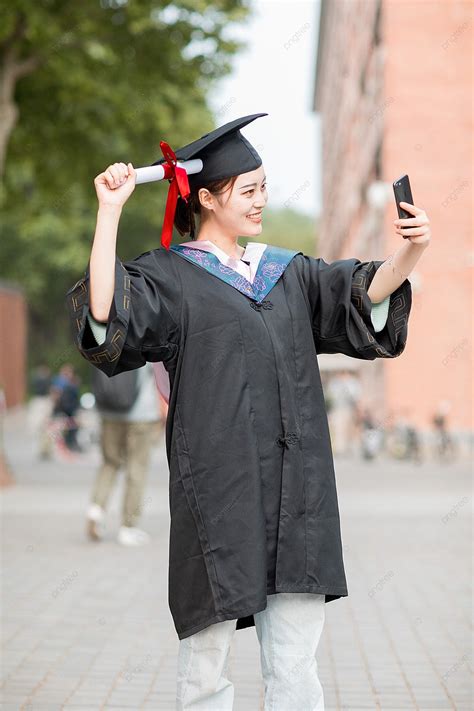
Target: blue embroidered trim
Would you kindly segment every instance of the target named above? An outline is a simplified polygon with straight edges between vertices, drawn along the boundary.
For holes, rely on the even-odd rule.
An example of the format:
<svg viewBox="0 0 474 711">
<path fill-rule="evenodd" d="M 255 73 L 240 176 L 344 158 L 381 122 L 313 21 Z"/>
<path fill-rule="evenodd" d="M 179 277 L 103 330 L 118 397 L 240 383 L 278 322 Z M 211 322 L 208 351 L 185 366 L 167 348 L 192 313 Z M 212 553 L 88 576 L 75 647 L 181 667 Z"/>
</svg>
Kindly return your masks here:
<svg viewBox="0 0 474 711">
<path fill-rule="evenodd" d="M 200 266 L 210 273 L 219 278 L 253 300 L 260 304 L 275 285 L 295 255 L 301 252 L 269 245 L 267 246 L 261 257 L 253 284 L 233 269 L 221 263 L 219 259 L 212 253 L 207 251 L 180 245 L 172 245 L 170 249 L 189 261 Z"/>
</svg>

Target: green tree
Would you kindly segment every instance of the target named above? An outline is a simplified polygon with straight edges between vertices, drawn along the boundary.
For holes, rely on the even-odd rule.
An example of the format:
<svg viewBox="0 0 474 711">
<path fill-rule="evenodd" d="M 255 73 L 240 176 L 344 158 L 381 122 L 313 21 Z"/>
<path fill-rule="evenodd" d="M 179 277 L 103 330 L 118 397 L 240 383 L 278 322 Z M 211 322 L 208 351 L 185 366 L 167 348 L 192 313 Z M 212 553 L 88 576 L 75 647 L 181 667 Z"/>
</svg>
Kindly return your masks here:
<svg viewBox="0 0 474 711">
<path fill-rule="evenodd" d="M 214 127 L 205 99 L 213 83 L 231 70 L 231 58 L 243 44 L 228 39 L 226 28 L 232 23 L 245 21 L 250 11 L 245 0 L 181 0 L 86 0 L 77 4 L 66 0 L 13 0 L 0 6 L 0 114 L 3 128 L 0 133 L 0 157 L 2 233 L 0 244 L 1 276 L 23 285 L 30 305 L 30 347 L 35 360 L 48 359 L 58 363 L 75 355 L 66 321 L 65 293 L 85 268 L 90 252 L 97 207 L 93 178 L 109 164 L 116 161 L 132 162 L 136 167 L 149 164 L 160 157 L 159 140 L 169 140 L 175 149 Z M 167 189 L 161 184 L 139 185 L 122 216 L 118 246 L 119 255 L 126 260 L 158 245 Z"/>
</svg>

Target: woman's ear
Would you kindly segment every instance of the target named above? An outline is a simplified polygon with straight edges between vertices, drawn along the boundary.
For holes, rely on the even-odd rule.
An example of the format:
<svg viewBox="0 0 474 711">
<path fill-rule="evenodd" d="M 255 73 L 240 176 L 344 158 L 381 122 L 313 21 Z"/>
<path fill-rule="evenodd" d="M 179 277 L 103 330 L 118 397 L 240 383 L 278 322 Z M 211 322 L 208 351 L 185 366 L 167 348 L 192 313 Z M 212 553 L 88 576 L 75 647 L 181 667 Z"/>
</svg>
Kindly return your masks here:
<svg viewBox="0 0 474 711">
<path fill-rule="evenodd" d="M 200 204 L 204 207 L 211 210 L 213 209 L 214 205 L 213 197 L 209 190 L 205 188 L 201 188 L 198 192 L 198 196 Z"/>
</svg>

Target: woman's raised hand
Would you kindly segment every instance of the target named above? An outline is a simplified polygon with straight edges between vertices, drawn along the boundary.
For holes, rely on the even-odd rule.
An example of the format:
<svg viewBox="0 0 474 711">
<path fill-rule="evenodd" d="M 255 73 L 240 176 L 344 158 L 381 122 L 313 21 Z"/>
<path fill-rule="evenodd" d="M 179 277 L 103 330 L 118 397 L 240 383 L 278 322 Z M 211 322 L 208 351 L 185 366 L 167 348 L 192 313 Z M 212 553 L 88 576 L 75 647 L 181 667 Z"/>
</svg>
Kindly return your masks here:
<svg viewBox="0 0 474 711">
<path fill-rule="evenodd" d="M 96 176 L 94 183 L 98 200 L 100 205 L 112 205 L 122 207 L 128 199 L 135 188 L 136 180 L 136 172 L 131 163 L 115 163 L 109 166 L 105 171 Z"/>
<path fill-rule="evenodd" d="M 394 220 L 395 230 L 400 235 L 414 244 L 428 246 L 431 236 L 430 223 L 426 212 L 422 209 L 406 202 L 400 202 L 401 207 L 415 216 L 411 218 L 402 218 Z"/>
</svg>

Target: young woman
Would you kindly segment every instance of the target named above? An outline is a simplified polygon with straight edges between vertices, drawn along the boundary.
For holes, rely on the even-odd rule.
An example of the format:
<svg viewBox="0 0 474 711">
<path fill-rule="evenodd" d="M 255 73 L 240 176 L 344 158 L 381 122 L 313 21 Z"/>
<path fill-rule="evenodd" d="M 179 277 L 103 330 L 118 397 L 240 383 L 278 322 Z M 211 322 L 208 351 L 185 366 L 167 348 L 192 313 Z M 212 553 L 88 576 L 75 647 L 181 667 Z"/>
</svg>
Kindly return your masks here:
<svg viewBox="0 0 474 711">
<path fill-rule="evenodd" d="M 329 263 L 294 250 L 253 242 L 241 247 L 238 237 L 258 237 L 262 231 L 262 214 L 268 199 L 265 173 L 259 155 L 238 129 L 264 113 L 233 121 L 176 152 L 178 159 L 202 158 L 203 171 L 189 177 L 190 195 L 187 202 L 179 198 L 174 222 L 181 235 L 189 233 L 192 239 L 184 244 L 150 250 L 124 264 L 114 252 L 121 209 L 134 190 L 136 174 L 132 164 L 114 163 L 94 179 L 99 203 L 96 230 L 87 272 L 67 294 L 78 347 L 83 356 L 110 376 L 151 362 L 162 363 L 169 377 L 169 407 L 166 429 L 170 510 L 169 603 L 179 640 L 177 708 L 182 709 L 232 709 L 233 685 L 224 675 L 233 630 L 255 625 L 260 644 L 266 708 L 276 711 L 324 709 L 323 692 L 317 675 L 316 652 L 323 626 L 325 603 L 347 595 L 333 460 L 317 358 L 318 353 L 341 353 L 361 359 L 390 358 L 400 355 L 405 347 L 412 288 L 407 278 L 429 241 L 429 226 L 424 210 L 404 204 L 415 217 L 396 221 L 396 231 L 407 240 L 388 261 L 361 262 L 355 257 Z"/>
</svg>

